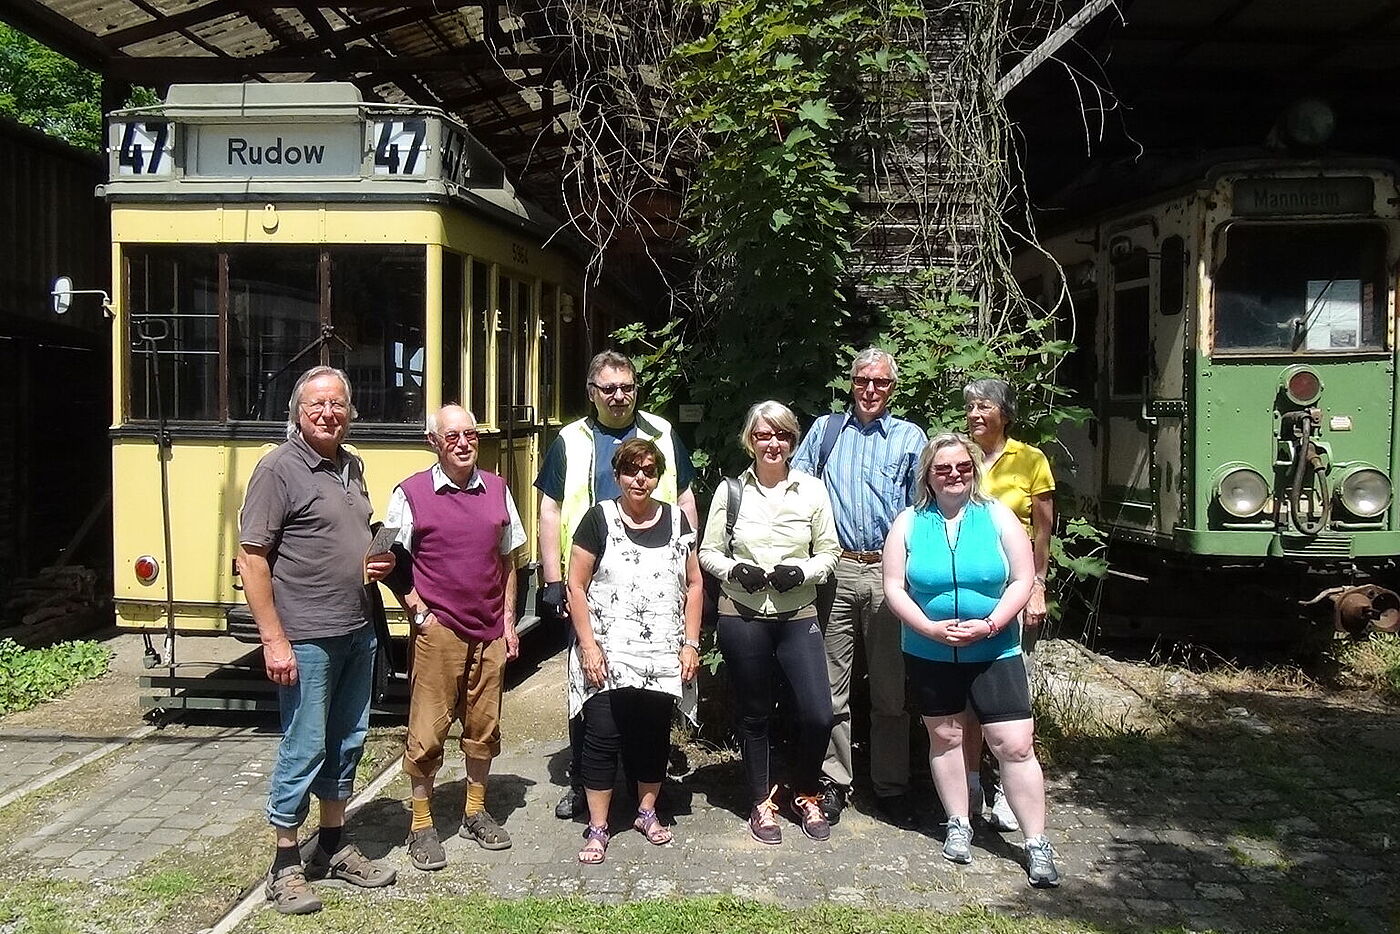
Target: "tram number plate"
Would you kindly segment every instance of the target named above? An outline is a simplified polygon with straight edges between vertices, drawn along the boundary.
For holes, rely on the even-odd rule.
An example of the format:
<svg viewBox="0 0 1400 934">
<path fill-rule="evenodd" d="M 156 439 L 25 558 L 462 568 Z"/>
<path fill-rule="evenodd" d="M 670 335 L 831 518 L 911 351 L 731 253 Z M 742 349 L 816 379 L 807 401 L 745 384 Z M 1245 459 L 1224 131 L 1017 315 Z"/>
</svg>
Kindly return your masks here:
<svg viewBox="0 0 1400 934">
<path fill-rule="evenodd" d="M 170 122 L 156 121 L 141 122 L 133 121 L 121 125 L 121 137 L 118 149 L 118 174 L 123 175 L 169 175 L 173 173 L 173 135 Z"/>
<path fill-rule="evenodd" d="M 427 160 L 425 156 L 426 119 L 412 119 L 401 121 L 384 121 L 375 123 L 374 175 L 425 175 L 427 171 Z"/>
</svg>

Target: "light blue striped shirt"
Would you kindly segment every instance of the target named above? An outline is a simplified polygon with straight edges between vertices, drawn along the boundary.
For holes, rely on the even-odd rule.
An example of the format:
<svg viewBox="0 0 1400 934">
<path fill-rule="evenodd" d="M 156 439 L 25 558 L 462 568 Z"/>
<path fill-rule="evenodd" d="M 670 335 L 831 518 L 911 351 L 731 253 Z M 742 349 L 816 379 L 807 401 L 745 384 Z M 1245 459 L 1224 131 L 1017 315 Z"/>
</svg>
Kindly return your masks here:
<svg viewBox="0 0 1400 934">
<path fill-rule="evenodd" d="M 841 548 L 852 551 L 873 551 L 881 549 L 893 520 L 900 511 L 913 503 L 918 458 L 928 440 L 924 431 L 911 422 L 894 417 L 888 412 L 864 426 L 850 412 L 819 417 L 803 440 L 790 465 L 813 476 L 828 418 L 846 419 L 827 462 L 822 478 L 830 497 Z"/>
</svg>

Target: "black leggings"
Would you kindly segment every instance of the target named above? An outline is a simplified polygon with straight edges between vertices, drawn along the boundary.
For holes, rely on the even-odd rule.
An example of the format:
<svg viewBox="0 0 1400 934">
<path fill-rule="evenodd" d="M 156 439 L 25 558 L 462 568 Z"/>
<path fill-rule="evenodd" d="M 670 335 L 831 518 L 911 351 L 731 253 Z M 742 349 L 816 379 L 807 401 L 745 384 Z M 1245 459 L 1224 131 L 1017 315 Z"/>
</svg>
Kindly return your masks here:
<svg viewBox="0 0 1400 934">
<path fill-rule="evenodd" d="M 591 791 L 610 791 L 614 789 L 619 754 L 629 781 L 645 784 L 659 783 L 663 780 L 669 752 L 669 734 L 675 699 L 668 694 L 636 688 L 617 688 L 594 695 L 585 702 L 582 711 L 583 726 L 582 785 Z"/>
<path fill-rule="evenodd" d="M 718 617 L 718 641 L 739 706 L 743 760 L 750 799 L 756 803 L 766 798 L 770 790 L 770 724 L 774 714 L 774 688 L 779 668 L 790 684 L 795 702 L 795 744 L 792 781 L 793 790 L 800 795 L 818 794 L 821 771 L 834 720 L 830 685 L 823 637 L 815 618 L 796 620 L 745 620 L 735 616 Z"/>
</svg>

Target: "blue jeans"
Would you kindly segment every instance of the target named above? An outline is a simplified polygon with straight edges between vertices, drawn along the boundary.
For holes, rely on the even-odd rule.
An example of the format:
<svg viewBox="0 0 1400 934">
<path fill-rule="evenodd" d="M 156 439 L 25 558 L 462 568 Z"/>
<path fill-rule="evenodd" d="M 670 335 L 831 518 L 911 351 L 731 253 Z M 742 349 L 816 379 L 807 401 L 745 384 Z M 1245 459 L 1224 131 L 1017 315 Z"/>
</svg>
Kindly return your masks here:
<svg viewBox="0 0 1400 934">
<path fill-rule="evenodd" d="M 292 642 L 298 673 L 296 684 L 277 688 L 283 736 L 270 780 L 267 811 L 270 824 L 283 828 L 298 828 L 308 816 L 310 794 L 324 800 L 339 801 L 351 798 L 356 769 L 363 751 L 371 699 L 374 661 L 377 644 L 373 624 L 369 624 L 342 636 Z"/>
</svg>

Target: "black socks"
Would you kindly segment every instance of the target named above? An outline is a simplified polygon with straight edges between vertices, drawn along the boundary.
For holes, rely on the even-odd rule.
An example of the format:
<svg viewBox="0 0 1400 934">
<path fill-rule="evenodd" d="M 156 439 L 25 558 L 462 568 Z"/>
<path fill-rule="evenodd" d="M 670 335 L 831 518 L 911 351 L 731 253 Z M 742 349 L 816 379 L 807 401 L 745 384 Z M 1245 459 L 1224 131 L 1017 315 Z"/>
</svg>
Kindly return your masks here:
<svg viewBox="0 0 1400 934">
<path fill-rule="evenodd" d="M 281 846 L 276 847 L 276 854 L 271 869 L 271 874 L 274 876 L 282 870 L 294 866 L 301 865 L 300 848 L 294 845 L 285 847 Z"/>
<path fill-rule="evenodd" d="M 321 827 L 318 834 L 318 848 L 327 855 L 333 855 L 340 849 L 344 826 Z"/>
</svg>

